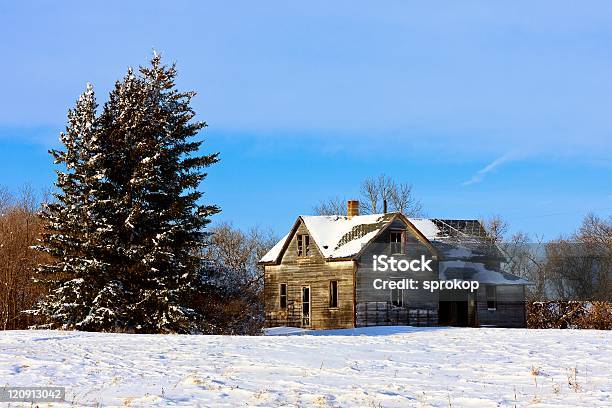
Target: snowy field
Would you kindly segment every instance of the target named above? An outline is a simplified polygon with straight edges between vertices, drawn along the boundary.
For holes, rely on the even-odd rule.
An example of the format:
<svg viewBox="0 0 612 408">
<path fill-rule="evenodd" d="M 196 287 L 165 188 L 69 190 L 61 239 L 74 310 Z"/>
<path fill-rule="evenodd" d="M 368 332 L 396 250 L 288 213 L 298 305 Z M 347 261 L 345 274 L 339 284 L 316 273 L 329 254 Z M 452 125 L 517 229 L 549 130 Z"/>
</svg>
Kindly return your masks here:
<svg viewBox="0 0 612 408">
<path fill-rule="evenodd" d="M 0 378 L 5 386 L 66 386 L 68 406 L 274 406 L 443 407 L 595 407 L 612 406 L 612 332 L 596 331 L 389 327 L 290 335 L 251 337 L 107 334 L 51 331 L 26 331 L 0 332 Z"/>
</svg>

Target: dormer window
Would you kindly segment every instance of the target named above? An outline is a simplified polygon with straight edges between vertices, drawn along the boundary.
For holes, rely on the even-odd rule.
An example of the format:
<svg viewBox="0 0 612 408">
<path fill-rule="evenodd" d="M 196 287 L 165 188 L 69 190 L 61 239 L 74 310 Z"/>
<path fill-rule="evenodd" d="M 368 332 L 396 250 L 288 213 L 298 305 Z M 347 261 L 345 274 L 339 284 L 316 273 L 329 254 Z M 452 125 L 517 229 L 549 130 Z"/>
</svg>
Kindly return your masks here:
<svg viewBox="0 0 612 408">
<path fill-rule="evenodd" d="M 305 234 L 299 234 L 297 237 L 297 255 L 300 257 L 309 255 L 309 243 L 310 245 L 309 235 Z"/>
<path fill-rule="evenodd" d="M 390 244 L 391 254 L 404 254 L 404 244 L 403 246 L 404 239 L 404 235 L 403 231 L 399 230 L 395 230 L 397 231 L 391 231 L 390 234 Z"/>
</svg>

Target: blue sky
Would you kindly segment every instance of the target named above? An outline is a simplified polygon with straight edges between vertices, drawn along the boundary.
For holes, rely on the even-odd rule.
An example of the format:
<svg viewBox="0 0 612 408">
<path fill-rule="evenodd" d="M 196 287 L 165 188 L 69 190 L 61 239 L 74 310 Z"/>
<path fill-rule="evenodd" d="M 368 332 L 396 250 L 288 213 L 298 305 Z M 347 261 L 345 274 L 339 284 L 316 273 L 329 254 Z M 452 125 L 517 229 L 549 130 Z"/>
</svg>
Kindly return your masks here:
<svg viewBox="0 0 612 408">
<path fill-rule="evenodd" d="M 90 81 L 102 102 L 113 83 L 129 67 L 147 62 L 153 47 L 179 66 L 179 87 L 199 92 L 193 104 L 200 118 L 210 124 L 204 133 L 206 151 L 221 151 L 221 163 L 213 167 L 203 187 L 208 201 L 221 205 L 223 213 L 216 217 L 243 228 L 259 224 L 283 234 L 298 214 L 309 213 L 318 200 L 334 196 L 357 197 L 360 179 L 383 172 L 399 180 L 411 182 L 428 216 L 466 218 L 502 215 L 513 228 L 549 238 L 572 231 L 589 210 L 604 217 L 612 214 L 612 7 L 605 1 L 573 2 L 568 1 L 458 2 L 274 2 L 68 2 L 0 3 L 0 74 L 4 80 L 0 111 L 0 184 L 13 189 L 26 182 L 41 190 L 53 183 L 53 166 L 45 150 L 58 146 L 57 136 L 65 124 L 66 112 Z"/>
</svg>

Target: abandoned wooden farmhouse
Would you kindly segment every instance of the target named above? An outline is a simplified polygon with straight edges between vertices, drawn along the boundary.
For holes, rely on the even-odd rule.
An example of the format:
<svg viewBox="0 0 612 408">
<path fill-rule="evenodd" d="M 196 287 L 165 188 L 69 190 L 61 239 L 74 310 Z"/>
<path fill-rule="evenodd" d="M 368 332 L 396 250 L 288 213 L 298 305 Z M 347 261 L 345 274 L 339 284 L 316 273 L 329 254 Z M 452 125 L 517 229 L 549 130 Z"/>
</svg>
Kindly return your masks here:
<svg viewBox="0 0 612 408">
<path fill-rule="evenodd" d="M 316 329 L 330 329 L 382 325 L 431 325 L 525 327 L 525 286 L 530 282 L 500 270 L 504 257 L 478 221 L 409 218 L 400 213 L 359 215 L 359 202 L 352 200 L 348 202 L 348 214 L 328 216 L 299 216 L 291 229 L 260 261 L 264 268 L 266 326 L 289 326 Z M 397 283 L 408 277 L 422 283 L 428 281 L 476 281 L 480 284 L 476 291 L 456 290 L 414 290 L 391 285 L 382 289 L 375 284 L 383 281 Z M 392 256 L 409 260 L 427 256 L 433 267 L 431 271 L 379 271 L 372 268 L 374 256 Z"/>
</svg>

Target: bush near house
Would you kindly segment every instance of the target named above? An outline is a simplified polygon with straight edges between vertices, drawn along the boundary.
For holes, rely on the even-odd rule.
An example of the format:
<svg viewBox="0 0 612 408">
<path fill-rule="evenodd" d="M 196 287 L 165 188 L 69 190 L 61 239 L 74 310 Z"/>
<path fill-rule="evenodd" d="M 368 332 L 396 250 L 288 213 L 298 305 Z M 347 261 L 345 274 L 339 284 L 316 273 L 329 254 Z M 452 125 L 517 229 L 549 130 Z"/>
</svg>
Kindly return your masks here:
<svg viewBox="0 0 612 408">
<path fill-rule="evenodd" d="M 612 302 L 598 301 L 546 301 L 538 302 L 528 303 L 526 307 L 527 315 L 527 327 L 539 329 L 548 328 L 555 328 L 562 329 L 566 328 L 579 329 L 591 329 L 608 330 L 612 329 Z"/>
</svg>

